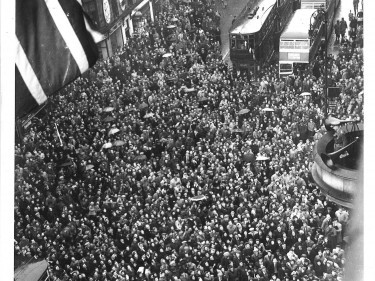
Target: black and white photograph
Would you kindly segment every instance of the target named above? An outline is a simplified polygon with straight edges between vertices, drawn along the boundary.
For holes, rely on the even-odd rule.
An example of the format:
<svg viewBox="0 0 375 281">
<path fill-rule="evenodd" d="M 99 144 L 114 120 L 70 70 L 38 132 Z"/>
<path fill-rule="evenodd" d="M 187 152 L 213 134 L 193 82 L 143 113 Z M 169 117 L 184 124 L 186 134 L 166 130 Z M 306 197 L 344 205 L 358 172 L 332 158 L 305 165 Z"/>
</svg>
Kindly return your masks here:
<svg viewBox="0 0 375 281">
<path fill-rule="evenodd" d="M 373 203 L 372 184 L 364 181 L 375 171 L 369 154 L 372 108 L 367 105 L 367 99 L 374 92 L 367 52 L 372 52 L 371 26 L 364 19 L 373 16 L 366 0 L 15 0 L 8 12 L 8 29 L 1 28 L 1 151 L 0 219 L 1 261 L 0 280 L 31 281 L 348 281 L 375 280 L 374 273 L 367 275 L 366 256 L 373 255 L 364 233 L 373 240 L 373 233 L 369 226 L 374 212 L 366 208 Z M 11 41 L 11 47 L 4 48 L 3 41 Z"/>
</svg>

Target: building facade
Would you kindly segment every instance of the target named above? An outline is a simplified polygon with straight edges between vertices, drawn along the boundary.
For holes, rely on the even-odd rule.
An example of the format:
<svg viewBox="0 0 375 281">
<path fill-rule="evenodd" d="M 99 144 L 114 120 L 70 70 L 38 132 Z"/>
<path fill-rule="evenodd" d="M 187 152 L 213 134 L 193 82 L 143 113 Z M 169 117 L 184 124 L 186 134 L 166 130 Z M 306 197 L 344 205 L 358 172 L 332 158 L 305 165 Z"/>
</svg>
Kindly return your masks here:
<svg viewBox="0 0 375 281">
<path fill-rule="evenodd" d="M 143 32 L 145 25 L 154 21 L 154 6 L 155 0 L 82 0 L 83 9 L 90 17 L 96 25 L 101 33 L 105 35 L 106 39 L 98 44 L 101 57 L 105 59 L 113 55 L 117 49 L 121 48 L 124 44 L 131 36 L 135 36 Z"/>
</svg>

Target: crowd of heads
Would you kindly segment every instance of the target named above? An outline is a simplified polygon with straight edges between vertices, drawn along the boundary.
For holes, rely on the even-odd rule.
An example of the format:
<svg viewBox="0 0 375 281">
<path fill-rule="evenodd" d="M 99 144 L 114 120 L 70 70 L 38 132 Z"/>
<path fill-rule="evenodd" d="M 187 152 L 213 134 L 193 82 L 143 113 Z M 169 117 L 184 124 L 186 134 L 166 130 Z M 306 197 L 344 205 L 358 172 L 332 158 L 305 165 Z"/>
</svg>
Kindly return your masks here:
<svg viewBox="0 0 375 281">
<path fill-rule="evenodd" d="M 23 256 L 48 259 L 52 280 L 178 280 L 182 281 L 205 280 L 340 280 L 344 273 L 346 228 L 350 218 L 348 212 L 325 198 L 314 183 L 309 172 L 313 162 L 313 146 L 325 132 L 323 124 L 323 78 L 308 71 L 296 73 L 294 77 L 279 80 L 276 65 L 264 65 L 256 75 L 244 75 L 229 68 L 220 56 L 219 19 L 213 8 L 203 2 L 193 1 L 195 5 L 179 3 L 178 9 L 172 4 L 136 37 L 131 38 L 115 56 L 99 62 L 86 77 L 78 79 L 50 100 L 48 110 L 43 118 L 34 118 L 21 143 L 16 145 L 15 214 L 15 254 Z M 329 83 L 341 87 L 336 107 L 329 109 L 339 118 L 363 119 L 363 64 L 362 47 L 343 48 L 338 56 L 329 56 Z M 311 97 L 299 96 L 303 92 L 311 92 Z M 250 109 L 247 113 L 239 114 L 241 109 Z M 171 31 L 167 26 L 171 24 L 177 26 Z"/>
</svg>

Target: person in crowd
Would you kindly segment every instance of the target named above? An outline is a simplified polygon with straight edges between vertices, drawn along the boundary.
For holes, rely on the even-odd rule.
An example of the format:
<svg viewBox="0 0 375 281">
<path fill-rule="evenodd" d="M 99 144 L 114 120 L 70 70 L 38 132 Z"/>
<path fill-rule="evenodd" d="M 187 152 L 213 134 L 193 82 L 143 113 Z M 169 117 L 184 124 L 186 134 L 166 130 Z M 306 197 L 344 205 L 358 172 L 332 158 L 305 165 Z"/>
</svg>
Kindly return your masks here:
<svg viewBox="0 0 375 281">
<path fill-rule="evenodd" d="M 358 10 L 359 0 L 353 0 L 353 4 L 354 14 L 357 15 Z"/>
<path fill-rule="evenodd" d="M 343 43 L 346 35 L 346 31 L 348 27 L 347 23 L 344 18 L 343 16 L 340 22 L 340 29 L 341 39 L 341 43 Z"/>
<path fill-rule="evenodd" d="M 334 26 L 335 36 L 335 42 L 338 42 L 339 44 L 340 40 L 340 22 L 338 19 Z"/>
</svg>

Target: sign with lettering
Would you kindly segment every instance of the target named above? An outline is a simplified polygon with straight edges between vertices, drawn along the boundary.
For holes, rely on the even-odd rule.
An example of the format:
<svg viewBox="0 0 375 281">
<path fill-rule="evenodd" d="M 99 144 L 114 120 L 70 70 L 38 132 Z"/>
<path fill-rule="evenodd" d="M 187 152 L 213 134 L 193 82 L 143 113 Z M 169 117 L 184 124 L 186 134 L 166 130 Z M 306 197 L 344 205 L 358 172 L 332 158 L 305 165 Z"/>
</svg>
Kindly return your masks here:
<svg viewBox="0 0 375 281">
<path fill-rule="evenodd" d="M 288 60 L 300 60 L 300 53 L 288 53 Z"/>
</svg>

